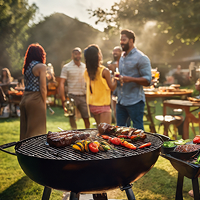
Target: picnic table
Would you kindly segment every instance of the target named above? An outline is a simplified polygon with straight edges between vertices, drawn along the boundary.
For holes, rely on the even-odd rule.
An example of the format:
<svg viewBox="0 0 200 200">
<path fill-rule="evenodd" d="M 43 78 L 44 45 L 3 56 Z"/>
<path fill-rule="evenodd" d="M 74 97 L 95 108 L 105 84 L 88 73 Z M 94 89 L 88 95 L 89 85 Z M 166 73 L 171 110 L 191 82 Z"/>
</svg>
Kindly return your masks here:
<svg viewBox="0 0 200 200">
<path fill-rule="evenodd" d="M 163 100 L 163 101 L 168 97 L 173 97 L 178 96 L 184 99 L 187 99 L 187 97 L 192 95 L 193 91 L 194 90 L 186 89 L 178 89 L 176 90 L 168 90 L 170 91 L 164 90 L 166 91 L 160 90 L 144 90 L 145 92 L 146 101 L 147 109 L 147 114 L 151 124 L 150 125 L 151 132 L 156 133 L 155 125 L 153 117 L 151 113 L 150 102 L 153 98 L 162 98 Z"/>
<path fill-rule="evenodd" d="M 163 103 L 163 113 L 164 117 L 167 113 L 166 112 L 166 108 L 169 107 L 175 109 L 179 109 L 179 108 L 184 110 L 185 114 L 185 118 L 183 126 L 183 139 L 188 139 L 189 137 L 189 124 L 190 122 L 195 123 L 199 123 L 199 131 L 200 129 L 200 112 L 198 118 L 194 116 L 193 112 L 198 109 L 200 108 L 200 102 L 196 102 L 188 100 L 182 100 L 172 99 L 170 100 L 165 100 Z M 190 108 L 194 107 L 192 108 L 197 107 L 196 109 L 192 110 Z"/>
</svg>

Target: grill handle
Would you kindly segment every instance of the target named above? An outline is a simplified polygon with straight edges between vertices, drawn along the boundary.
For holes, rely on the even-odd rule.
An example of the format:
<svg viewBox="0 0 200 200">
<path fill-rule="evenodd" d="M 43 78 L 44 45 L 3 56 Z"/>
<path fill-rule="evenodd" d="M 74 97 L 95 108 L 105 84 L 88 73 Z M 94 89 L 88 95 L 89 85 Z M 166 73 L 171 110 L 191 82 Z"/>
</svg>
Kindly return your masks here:
<svg viewBox="0 0 200 200">
<path fill-rule="evenodd" d="M 9 154 L 17 156 L 16 155 L 16 153 L 10 152 L 6 150 L 3 149 L 5 149 L 16 145 L 18 142 L 10 142 L 12 143 L 8 143 L 0 146 L 0 150 L 4 152 Z"/>
<path fill-rule="evenodd" d="M 172 140 L 167 136 L 156 133 L 152 133 L 155 135 L 160 137 L 163 141 L 163 142 L 166 141 Z"/>
</svg>

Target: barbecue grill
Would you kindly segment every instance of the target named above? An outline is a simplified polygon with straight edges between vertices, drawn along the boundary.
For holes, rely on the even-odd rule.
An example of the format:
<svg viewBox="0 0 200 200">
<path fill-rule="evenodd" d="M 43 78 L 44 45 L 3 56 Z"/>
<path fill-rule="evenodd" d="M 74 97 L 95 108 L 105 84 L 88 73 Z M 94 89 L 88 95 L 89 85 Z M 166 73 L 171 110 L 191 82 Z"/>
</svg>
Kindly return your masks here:
<svg viewBox="0 0 200 200">
<path fill-rule="evenodd" d="M 188 161 L 179 159 L 174 157 L 169 154 L 161 154 L 161 156 L 169 160 L 174 168 L 178 171 L 178 176 L 176 192 L 176 200 L 183 200 L 183 196 L 182 192 L 183 186 L 184 176 L 192 180 L 192 184 L 194 193 L 194 200 L 200 200 L 199 189 L 198 177 L 200 173 L 200 165 L 190 163 L 196 159 L 198 155 L 194 157 L 189 160 Z"/>
<path fill-rule="evenodd" d="M 138 147 L 144 143 L 151 141 L 152 145 L 143 149 L 132 150 L 121 146 L 115 146 L 116 149 L 105 152 L 99 152 L 95 154 L 91 152 L 87 153 L 76 152 L 69 146 L 61 148 L 50 147 L 46 141 L 47 139 L 47 134 L 33 137 L 21 141 L 0 146 L 0 150 L 10 153 L 4 149 L 15 145 L 15 150 L 20 166 L 28 177 L 39 184 L 46 186 L 43 195 L 43 199 L 49 199 L 50 193 L 49 188 L 66 191 L 71 191 L 72 194 L 85 193 L 100 193 L 119 187 L 127 192 L 127 198 L 130 200 L 134 200 L 135 198 L 131 188 L 131 183 L 139 179 L 153 167 L 158 158 L 163 141 L 161 137 L 157 134 L 149 133 L 145 132 L 147 136 L 144 141 L 140 140 L 137 141 L 133 144 Z M 92 134 L 97 133 L 97 129 L 85 129 L 79 131 L 86 131 Z M 76 198 L 71 195 L 71 200 Z"/>
</svg>

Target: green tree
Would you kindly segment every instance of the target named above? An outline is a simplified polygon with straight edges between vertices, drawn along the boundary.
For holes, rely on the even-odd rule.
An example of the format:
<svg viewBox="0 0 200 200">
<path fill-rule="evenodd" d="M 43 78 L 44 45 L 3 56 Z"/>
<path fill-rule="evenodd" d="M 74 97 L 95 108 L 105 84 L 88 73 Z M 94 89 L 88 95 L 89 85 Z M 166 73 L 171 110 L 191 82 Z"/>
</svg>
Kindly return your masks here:
<svg viewBox="0 0 200 200">
<path fill-rule="evenodd" d="M 0 42 L 1 46 L 0 51 L 0 68 L 5 67 L 12 69 L 15 71 L 22 68 L 23 60 L 22 62 L 23 58 L 20 55 L 20 50 L 21 50 L 23 46 L 23 42 L 28 39 L 27 29 L 29 29 L 28 24 L 32 18 L 33 19 L 35 13 L 38 8 L 35 4 L 30 5 L 28 4 L 28 0 L 0 0 Z"/>
<path fill-rule="evenodd" d="M 171 44 L 176 40 L 180 40 L 182 42 L 180 43 L 193 44 L 196 42 L 200 41 L 200 28 L 199 24 L 200 18 L 200 1 L 196 0 L 121 0 L 120 2 L 113 5 L 110 10 L 104 10 L 100 8 L 96 10 L 89 10 L 91 16 L 97 17 L 96 23 L 102 22 L 106 22 L 108 26 L 106 31 L 110 31 L 113 27 L 118 28 L 123 26 L 124 21 L 130 21 L 139 27 L 146 24 L 148 21 L 152 21 L 156 22 L 156 27 L 158 33 L 166 34 L 168 43 Z"/>
</svg>

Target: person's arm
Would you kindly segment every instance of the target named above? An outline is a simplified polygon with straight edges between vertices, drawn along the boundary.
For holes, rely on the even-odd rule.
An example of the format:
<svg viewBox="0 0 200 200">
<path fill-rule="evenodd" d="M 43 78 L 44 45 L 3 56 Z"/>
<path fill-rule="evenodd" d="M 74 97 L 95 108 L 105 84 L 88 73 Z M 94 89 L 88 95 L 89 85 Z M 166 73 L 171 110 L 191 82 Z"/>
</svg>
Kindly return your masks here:
<svg viewBox="0 0 200 200">
<path fill-rule="evenodd" d="M 117 81 L 114 79 L 112 81 L 111 76 L 109 70 L 105 68 L 102 73 L 102 77 L 106 79 L 108 86 L 111 90 L 112 91 L 114 91 L 117 85 Z"/>
<path fill-rule="evenodd" d="M 38 64 L 35 66 L 34 66 L 32 71 L 33 71 L 34 76 L 39 77 L 40 83 L 40 92 L 42 96 L 42 98 L 45 104 L 46 104 L 47 89 L 46 88 L 46 65 L 44 64 L 40 64 L 42 63 Z"/>
<path fill-rule="evenodd" d="M 66 79 L 62 78 L 60 78 L 59 93 L 62 103 L 62 106 L 65 111 L 64 101 L 65 103 L 65 83 Z"/>
<path fill-rule="evenodd" d="M 138 62 L 138 66 L 139 74 L 141 75 L 140 77 L 136 77 L 122 76 L 120 77 L 120 81 L 123 83 L 130 82 L 134 82 L 143 86 L 149 86 L 151 83 L 152 76 L 151 73 L 151 66 L 149 58 L 146 56 L 142 56 Z"/>
<path fill-rule="evenodd" d="M 120 78 L 120 81 L 124 82 L 122 83 L 130 82 L 134 82 L 144 86 L 149 86 L 150 83 L 149 82 L 146 78 L 140 77 L 134 77 L 124 76 L 120 76 L 119 80 Z"/>
</svg>

